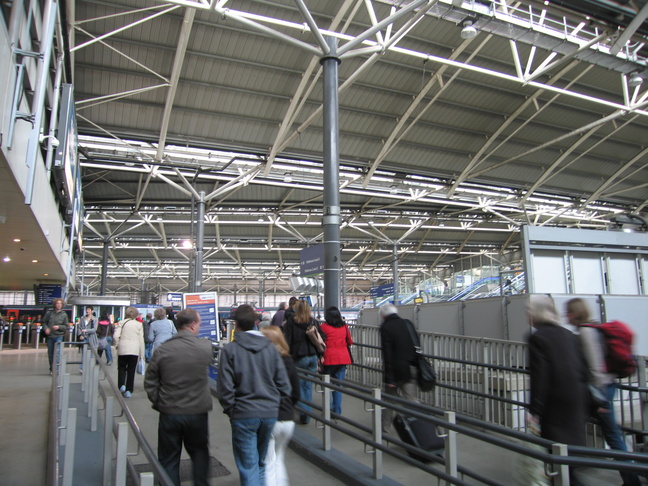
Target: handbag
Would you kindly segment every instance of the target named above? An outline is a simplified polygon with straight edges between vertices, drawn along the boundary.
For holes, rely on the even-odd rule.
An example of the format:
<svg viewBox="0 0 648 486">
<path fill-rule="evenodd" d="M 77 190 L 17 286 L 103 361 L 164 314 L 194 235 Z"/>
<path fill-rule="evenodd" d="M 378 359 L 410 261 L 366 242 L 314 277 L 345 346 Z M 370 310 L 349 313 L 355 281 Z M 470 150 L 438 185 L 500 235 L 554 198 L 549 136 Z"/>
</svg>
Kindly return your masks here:
<svg viewBox="0 0 648 486">
<path fill-rule="evenodd" d="M 104 350 L 108 347 L 107 338 L 108 337 L 102 337 L 98 339 L 98 343 L 97 348 L 99 350 Z"/>
<path fill-rule="evenodd" d="M 350 362 L 352 364 L 354 364 L 354 358 L 351 349 L 351 344 L 347 344 L 348 354 L 349 354 Z M 351 340 L 350 332 L 348 326 L 344 325 L 346 326 L 347 338 L 347 343 Z"/>
<path fill-rule="evenodd" d="M 410 320 L 405 320 L 407 329 L 414 344 L 415 351 L 417 355 L 417 364 L 418 372 L 417 381 L 420 389 L 425 392 L 433 390 L 437 382 L 437 377 L 432 365 L 423 354 L 420 346 L 420 342 L 418 336 L 415 331 L 413 325 Z"/>
<path fill-rule="evenodd" d="M 319 355 L 323 354 L 326 348 L 326 345 L 321 336 L 316 326 L 312 325 L 307 328 L 306 333 L 312 343 L 315 347 Z"/>
<path fill-rule="evenodd" d="M 140 357 L 138 360 L 136 370 L 137 373 L 141 375 L 145 375 L 146 369 L 146 363 L 144 359 Z"/>
</svg>

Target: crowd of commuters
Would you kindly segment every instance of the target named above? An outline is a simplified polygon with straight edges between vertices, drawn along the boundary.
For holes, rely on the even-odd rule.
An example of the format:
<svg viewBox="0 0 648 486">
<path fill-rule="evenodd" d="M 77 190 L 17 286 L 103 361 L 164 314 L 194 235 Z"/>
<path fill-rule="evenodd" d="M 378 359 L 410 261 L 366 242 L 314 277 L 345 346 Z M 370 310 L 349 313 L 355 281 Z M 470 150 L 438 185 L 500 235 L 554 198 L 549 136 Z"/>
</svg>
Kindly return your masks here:
<svg viewBox="0 0 648 486">
<path fill-rule="evenodd" d="M 347 366 L 353 363 L 351 333 L 338 308 L 327 307 L 322 324 L 314 318 L 306 301 L 291 297 L 273 316 L 267 312 L 259 313 L 250 305 L 241 305 L 233 313 L 235 338 L 221 350 L 217 386 L 218 399 L 231 424 L 232 449 L 242 485 L 259 486 L 289 485 L 284 453 L 294 431 L 296 412 L 301 424 L 307 424 L 311 418 L 312 382 L 298 376 L 297 370 L 327 373 L 338 386 L 345 378 Z M 153 408 L 159 412 L 158 439 L 158 458 L 174 483 L 180 485 L 179 465 L 183 446 L 192 459 L 194 484 L 208 484 L 209 452 L 208 412 L 213 408 L 208 382 L 208 369 L 214 355 L 209 340 L 197 338 L 202 321 L 194 309 L 183 309 L 172 321 L 164 308 L 155 309 L 154 316 L 147 316 L 147 333 L 137 307 L 127 307 L 124 320 L 114 325 L 111 316 L 103 314 L 97 319 L 90 305 L 79 322 L 79 335 L 102 356 L 105 350 L 108 366 L 112 363 L 111 344 L 116 347 L 118 358 L 118 386 L 126 399 L 132 395 L 137 364 L 146 356 L 149 361 L 143 385 Z M 593 327 L 587 304 L 581 299 L 571 299 L 565 305 L 565 316 L 576 332 L 563 326 L 553 300 L 545 295 L 531 295 L 527 311 L 532 330 L 528 339 L 530 381 L 529 426 L 544 438 L 560 443 L 577 446 L 586 446 L 586 423 L 593 414 L 600 424 L 609 448 L 628 451 L 614 414 L 613 398 L 617 388 L 614 374 L 607 372 L 600 332 Z M 379 309 L 383 375 L 385 393 L 418 402 L 418 357 L 413 334 L 406 329 L 413 324 L 399 315 L 397 306 L 386 304 Z M 54 346 L 63 339 L 69 321 L 61 299 L 56 299 L 42 322 L 47 341 L 50 372 L 54 363 Z M 331 393 L 331 410 L 334 419 L 342 415 L 342 393 L 336 390 Z M 600 389 L 607 402 L 592 410 L 590 385 Z M 632 472 L 620 472 L 624 486 L 640 486 L 639 476 Z M 382 416 L 383 433 L 390 433 L 394 411 L 385 407 Z M 572 466 L 569 471 L 571 485 L 585 484 L 578 470 Z M 149 355 L 145 350 L 145 341 L 150 341 L 152 349 Z"/>
</svg>

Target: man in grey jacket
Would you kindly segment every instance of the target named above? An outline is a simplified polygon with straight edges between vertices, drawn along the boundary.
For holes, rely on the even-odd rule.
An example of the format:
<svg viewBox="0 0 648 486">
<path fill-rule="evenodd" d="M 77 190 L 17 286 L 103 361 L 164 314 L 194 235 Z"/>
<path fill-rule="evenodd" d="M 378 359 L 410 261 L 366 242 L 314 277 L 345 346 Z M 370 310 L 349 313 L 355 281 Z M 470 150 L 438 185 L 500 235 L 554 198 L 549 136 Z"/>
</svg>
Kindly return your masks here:
<svg viewBox="0 0 648 486">
<path fill-rule="evenodd" d="M 234 458 L 240 473 L 240 483 L 244 486 L 265 486 L 265 458 L 269 441 L 273 427 L 277 419 L 281 396 L 290 396 L 291 387 L 284 364 L 274 345 L 261 332 L 254 330 L 257 319 L 257 312 L 250 305 L 241 305 L 235 311 L 234 318 L 236 322 L 235 339 L 221 351 L 217 388 L 219 400 L 231 423 Z"/>
<path fill-rule="evenodd" d="M 212 400 L 208 382 L 208 370 L 213 354 L 211 345 L 208 340 L 197 337 L 201 322 L 199 314 L 193 309 L 185 309 L 177 314 L 176 321 L 178 333 L 159 347 L 153 355 L 147 368 L 144 383 L 144 387 L 153 408 L 160 413 L 158 429 L 158 459 L 175 485 L 180 486 L 179 466 L 183 443 L 192 460 L 194 485 L 208 485 L 209 445 L 208 413 L 212 408 Z"/>
</svg>

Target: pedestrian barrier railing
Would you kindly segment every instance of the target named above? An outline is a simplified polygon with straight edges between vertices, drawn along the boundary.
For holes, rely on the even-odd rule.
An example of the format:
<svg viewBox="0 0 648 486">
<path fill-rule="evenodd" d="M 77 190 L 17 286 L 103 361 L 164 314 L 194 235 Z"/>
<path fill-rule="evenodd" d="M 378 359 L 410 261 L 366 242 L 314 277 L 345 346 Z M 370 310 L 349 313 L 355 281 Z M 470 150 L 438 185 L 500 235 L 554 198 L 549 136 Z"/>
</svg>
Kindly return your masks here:
<svg viewBox="0 0 648 486">
<path fill-rule="evenodd" d="M 518 431 L 526 431 L 526 405 L 530 386 L 526 343 L 484 338 L 460 336 L 436 333 L 419 332 L 423 353 L 433 362 L 438 376 L 438 386 L 431 392 L 420 393 L 419 398 L 422 403 L 449 410 Z M 615 414 L 623 432 L 632 439 L 635 450 L 642 450 L 648 426 L 648 389 L 646 385 L 646 357 L 638 357 L 638 370 L 633 376 L 618 381 L 619 392 L 614 399 Z M 383 372 L 380 334 L 378 326 L 352 326 L 354 364 L 347 371 L 347 380 L 369 386 L 382 387 Z M 601 442 L 598 428 L 594 423 L 593 446 Z"/>
<path fill-rule="evenodd" d="M 313 410 L 304 412 L 317 421 L 322 431 L 322 448 L 327 451 L 334 447 L 331 430 L 336 430 L 354 439 L 363 445 L 365 452 L 373 456 L 372 465 L 373 477 L 380 480 L 383 476 L 383 454 L 388 454 L 434 476 L 447 484 L 459 485 L 479 483 L 496 486 L 510 486 L 511 477 L 504 483 L 495 478 L 486 477 L 483 473 L 461 465 L 457 447 L 458 436 L 464 435 L 482 443 L 485 449 L 495 447 L 538 461 L 544 465 L 544 470 L 552 485 L 569 485 L 569 467 L 632 471 L 642 474 L 648 474 L 648 454 L 622 452 L 557 444 L 528 433 L 518 431 L 471 417 L 423 404 L 418 404 L 390 395 L 383 395 L 380 388 L 371 388 L 299 369 L 300 379 L 311 381 L 315 390 L 320 396 L 320 400 L 307 403 Z M 440 437 L 445 437 L 445 447 L 442 455 L 432 454 L 403 442 L 394 436 L 382 433 L 381 422 L 383 409 L 391 409 L 396 413 L 433 423 Z M 362 400 L 369 418 L 362 423 L 345 416 L 332 413 L 330 407 L 331 391 L 339 391 L 346 397 Z M 394 448 L 390 444 L 396 445 L 408 452 L 412 452 L 430 461 L 430 465 L 414 459 Z M 442 469 L 432 465 L 442 465 Z"/>
<path fill-rule="evenodd" d="M 52 369 L 52 391 L 50 409 L 47 486 L 72 486 L 74 479 L 75 444 L 79 410 L 87 411 L 87 416 L 90 420 L 90 431 L 97 433 L 97 444 L 103 444 L 102 477 L 102 485 L 126 486 L 127 475 L 133 483 L 143 486 L 153 486 L 154 481 L 163 486 L 169 486 L 173 484 L 157 459 L 156 455 L 138 425 L 104 364 L 100 362 L 96 351 L 84 345 L 81 353 L 84 372 L 82 376 L 81 387 L 83 394 L 83 403 L 76 403 L 77 407 L 70 407 L 70 395 L 71 375 L 67 371 L 68 364 L 79 364 L 79 361 L 68 361 L 66 353 L 61 351 L 67 342 L 56 343 L 55 352 L 55 363 Z M 146 457 L 154 472 L 137 472 L 129 457 L 141 453 Z M 129 439 L 132 434 L 138 451 L 128 452 Z M 101 429 L 98 428 L 101 419 L 103 423 Z M 100 386 L 100 382 L 105 382 L 107 386 Z"/>
</svg>

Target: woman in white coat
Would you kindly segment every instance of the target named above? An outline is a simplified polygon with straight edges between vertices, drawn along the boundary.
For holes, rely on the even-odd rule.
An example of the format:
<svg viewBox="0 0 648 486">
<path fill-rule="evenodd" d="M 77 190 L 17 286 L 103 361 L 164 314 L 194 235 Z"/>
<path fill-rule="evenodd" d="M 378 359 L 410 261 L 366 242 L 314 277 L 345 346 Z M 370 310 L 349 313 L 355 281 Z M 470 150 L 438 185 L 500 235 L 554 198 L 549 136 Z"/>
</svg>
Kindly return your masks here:
<svg viewBox="0 0 648 486">
<path fill-rule="evenodd" d="M 139 359 L 143 359 L 145 349 L 142 323 L 135 319 L 140 314 L 137 308 L 130 306 L 125 310 L 125 319 L 120 322 L 116 328 L 113 337 L 113 343 L 117 349 L 118 361 L 118 385 L 120 390 L 127 399 L 132 396 L 134 385 L 134 379 L 138 361 Z"/>
</svg>

